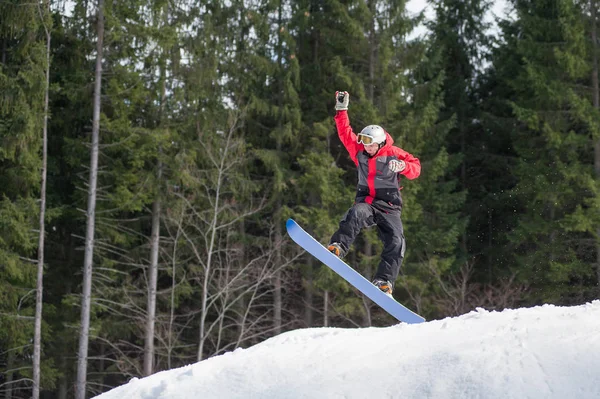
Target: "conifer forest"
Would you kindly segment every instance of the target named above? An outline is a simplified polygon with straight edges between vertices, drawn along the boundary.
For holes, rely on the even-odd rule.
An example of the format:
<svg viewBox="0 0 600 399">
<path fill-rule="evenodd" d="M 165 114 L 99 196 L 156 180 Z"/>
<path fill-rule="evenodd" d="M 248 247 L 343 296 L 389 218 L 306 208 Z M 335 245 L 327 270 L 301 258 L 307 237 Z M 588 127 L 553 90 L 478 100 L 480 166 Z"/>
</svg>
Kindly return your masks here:
<svg viewBox="0 0 600 399">
<path fill-rule="evenodd" d="M 491 0 L 429 0 L 426 6 L 433 17 L 407 11 L 405 0 L 0 0 L 0 398 L 86 399 L 130 380 L 251 346 L 288 330 L 323 326 L 351 328 L 393 325 L 394 319 L 289 239 L 284 222 L 291 217 L 325 245 L 356 196 L 356 168 L 338 137 L 333 119 L 336 90 L 350 92 L 349 117 L 355 133 L 370 124 L 382 125 L 398 145 L 420 159 L 423 171 L 417 180 L 402 179 L 403 221 L 407 246 L 403 265 L 393 297 L 429 320 L 465 314 L 479 307 L 491 310 L 546 304 L 578 305 L 600 297 L 600 147 L 599 26 L 600 0 L 507 0 L 504 15 L 491 15 Z M 345 260 L 369 279 L 375 271 L 383 247 L 375 228 L 361 232 Z"/>
</svg>

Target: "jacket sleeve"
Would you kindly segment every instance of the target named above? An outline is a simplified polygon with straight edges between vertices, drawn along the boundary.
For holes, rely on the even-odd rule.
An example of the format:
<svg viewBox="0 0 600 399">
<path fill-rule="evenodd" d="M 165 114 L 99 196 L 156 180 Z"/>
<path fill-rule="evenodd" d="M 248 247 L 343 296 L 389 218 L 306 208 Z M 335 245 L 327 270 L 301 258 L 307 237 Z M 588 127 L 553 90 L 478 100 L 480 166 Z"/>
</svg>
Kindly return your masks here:
<svg viewBox="0 0 600 399">
<path fill-rule="evenodd" d="M 410 180 L 417 178 L 420 174 L 421 170 L 421 165 L 419 159 L 415 157 L 411 154 L 398 147 L 394 147 L 394 155 L 396 155 L 399 160 L 403 160 L 406 165 L 405 169 L 400 173 Z"/>
<path fill-rule="evenodd" d="M 349 119 L 347 110 L 337 112 L 334 118 L 339 138 L 347 150 L 351 158 L 355 164 L 358 164 L 357 155 L 361 149 L 362 145 L 357 142 L 357 136 L 352 130 Z"/>
</svg>

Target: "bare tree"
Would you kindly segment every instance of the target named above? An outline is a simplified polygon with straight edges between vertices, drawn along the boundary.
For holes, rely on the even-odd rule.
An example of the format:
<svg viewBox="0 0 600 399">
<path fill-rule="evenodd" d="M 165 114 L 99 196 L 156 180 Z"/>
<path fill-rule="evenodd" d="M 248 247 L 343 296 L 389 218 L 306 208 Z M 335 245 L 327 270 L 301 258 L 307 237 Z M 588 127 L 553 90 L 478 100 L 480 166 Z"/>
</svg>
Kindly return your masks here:
<svg viewBox="0 0 600 399">
<path fill-rule="evenodd" d="M 169 313 L 165 325 L 162 342 L 165 349 L 165 355 L 167 363 L 167 369 L 172 369 L 173 354 L 179 340 L 179 333 L 184 328 L 178 328 L 176 310 L 175 300 L 176 296 L 176 289 L 178 284 L 177 277 L 178 273 L 177 266 L 179 244 L 182 233 L 183 219 L 185 216 L 185 210 L 183 206 L 177 214 L 177 218 L 174 224 L 176 227 L 174 232 L 167 226 L 167 230 L 171 238 L 172 246 L 170 263 L 171 267 L 171 288 L 169 294 Z"/>
<path fill-rule="evenodd" d="M 43 290 L 44 254 L 45 222 L 46 198 L 47 157 L 48 153 L 48 142 L 47 138 L 48 124 L 49 90 L 50 58 L 50 53 L 51 37 L 50 28 L 46 24 L 46 20 L 45 15 L 49 15 L 49 2 L 45 1 L 42 10 L 42 3 L 38 4 L 38 9 L 46 35 L 46 58 L 44 110 L 43 124 L 42 161 L 40 200 L 38 251 L 37 270 L 36 297 L 35 322 L 34 329 L 33 364 L 33 390 L 32 395 L 33 399 L 38 399 L 40 391 L 41 357 L 41 335 Z"/>
<path fill-rule="evenodd" d="M 203 282 L 201 297 L 202 306 L 199 312 L 200 323 L 197 361 L 203 360 L 207 351 L 206 345 L 210 342 L 213 346 L 208 352 L 215 354 L 238 347 L 246 343 L 255 343 L 277 332 L 272 322 L 271 301 L 274 293 L 271 282 L 275 275 L 292 263 L 289 259 L 280 264 L 275 262 L 276 247 L 283 245 L 275 241 L 272 234 L 269 240 L 274 244 L 262 248 L 263 251 L 238 268 L 232 258 L 238 256 L 234 249 L 228 245 L 226 235 L 219 242 L 219 249 L 214 249 L 209 265 L 206 247 L 197 245 L 196 240 L 183 229 L 183 233 L 189 246 L 197 256 L 196 260 L 202 266 L 199 280 Z M 234 340 L 223 338 L 226 331 L 235 329 L 237 336 Z M 215 228 L 220 231 L 227 226 L 220 225 Z"/>
<path fill-rule="evenodd" d="M 494 284 L 487 284 L 475 283 L 471 281 L 474 270 L 474 262 L 465 262 L 458 273 L 442 277 L 436 267 L 430 266 L 430 272 L 434 277 L 440 290 L 438 294 L 432 296 L 435 304 L 441 308 L 441 313 L 448 316 L 460 315 L 479 307 L 487 309 L 500 310 L 515 306 L 524 296 L 528 289 L 527 285 L 516 282 L 514 272 L 508 279 L 500 280 Z"/>
<path fill-rule="evenodd" d="M 167 310 L 160 312 L 157 308 L 154 334 L 156 369 L 161 369 L 160 362 L 167 368 L 189 363 L 198 357 L 190 354 L 191 346 L 203 345 L 203 358 L 242 346 L 256 343 L 273 334 L 271 303 L 273 292 L 271 282 L 274 274 L 289 265 L 297 256 L 278 265 L 274 261 L 275 248 L 281 245 L 273 240 L 274 227 L 269 238 L 264 240 L 271 245 L 259 244 L 250 251 L 242 247 L 238 229 L 229 228 L 239 221 L 235 219 L 217 226 L 217 237 L 210 268 L 206 268 L 207 250 L 210 234 L 205 229 L 204 209 L 183 196 L 179 196 L 179 203 L 171 202 L 163 214 L 165 235 L 161 239 L 160 264 L 170 264 L 171 287 L 157 287 L 157 303 L 169 304 Z M 136 262 L 125 253 L 120 261 L 127 270 L 117 273 L 112 269 L 96 268 L 94 273 L 95 289 L 98 294 L 94 301 L 96 307 L 130 324 L 134 323 L 143 331 L 147 318 L 147 310 L 143 305 L 144 290 L 133 284 L 124 285 L 114 279 L 115 274 L 122 276 L 130 275 L 131 267 L 140 270 L 144 269 L 144 262 Z M 134 342 L 121 338 L 116 341 L 100 336 L 94 338 L 109 347 L 103 360 L 112 362 L 122 375 L 137 376 L 144 374 L 138 360 L 143 350 Z M 195 298 L 204 296 L 200 285 L 185 286 L 190 283 L 203 281 L 206 270 L 210 273 L 207 283 L 205 309 L 187 306 L 178 291 L 181 285 L 184 293 L 193 287 L 194 292 L 186 294 L 195 302 Z M 203 315 L 205 319 L 202 341 L 192 343 L 184 339 Z M 96 243 L 96 252 L 105 251 L 108 243 Z M 261 203 L 241 216 L 248 215 L 262 207 Z M 202 270 L 196 270 L 198 264 Z"/>
<path fill-rule="evenodd" d="M 81 323 L 79 341 L 79 347 L 77 367 L 77 377 L 75 395 L 75 399 L 85 399 L 87 376 L 87 368 L 91 303 L 92 268 L 93 262 L 97 181 L 98 169 L 99 137 L 101 101 L 102 61 L 103 54 L 104 22 L 103 0 L 98 0 L 97 7 L 97 47 L 93 108 L 92 138 L 88 193 L 87 220 L 83 274 L 83 283 L 81 303 Z"/>
<path fill-rule="evenodd" d="M 190 266 L 188 281 L 196 283 L 194 288 L 198 289 L 199 307 L 191 311 L 198 325 L 198 337 L 196 358 L 199 362 L 207 355 L 215 354 L 268 336 L 275 331 L 272 309 L 275 288 L 272 283 L 276 275 L 290 262 L 286 258 L 276 261 L 276 250 L 282 246 L 277 239 L 277 227 L 271 224 L 270 237 L 252 249 L 238 244 L 245 239 L 240 236 L 240 226 L 243 220 L 264 208 L 265 198 L 242 199 L 247 193 L 243 187 L 247 179 L 243 174 L 244 141 L 236 137 L 241 119 L 240 113 L 231 112 L 226 131 L 209 135 L 199 131 L 199 144 L 204 147 L 201 159 L 205 164 L 200 167 L 194 163 L 185 166 L 183 172 L 192 188 L 175 193 L 185 210 L 185 217 L 167 220 L 168 224 L 182 223 L 176 228 L 187 248 L 180 254 L 191 254 L 192 259 L 186 261 Z"/>
<path fill-rule="evenodd" d="M 202 286 L 199 331 L 199 340 L 197 354 L 197 361 L 203 360 L 204 347 L 210 328 L 207 324 L 207 315 L 210 307 L 218 305 L 217 301 L 222 299 L 219 292 L 215 297 L 210 290 L 210 285 L 218 270 L 220 251 L 218 245 L 222 230 L 229 227 L 234 227 L 236 222 L 249 215 L 258 211 L 260 207 L 241 215 L 234 216 L 232 220 L 222 220 L 220 216 L 232 205 L 222 198 L 225 194 L 227 176 L 235 167 L 240 165 L 240 159 L 233 153 L 241 147 L 242 142 L 235 139 L 235 134 L 239 127 L 240 115 L 236 113 L 231 113 L 231 118 L 229 122 L 229 128 L 225 135 L 221 148 L 213 152 L 211 148 L 205 148 L 205 152 L 211 166 L 208 174 L 216 177 L 207 179 L 208 183 L 201 183 L 205 188 L 206 196 L 210 199 L 211 208 L 204 210 L 198 210 L 193 207 L 189 208 L 198 216 L 196 220 L 205 225 L 198 229 L 203 237 L 204 248 L 198 248 L 196 241 L 183 229 L 183 233 L 203 270 L 201 281 Z M 227 277 L 231 280 L 225 283 L 227 287 L 233 287 L 233 283 L 243 275 L 241 274 Z M 206 212 L 205 216 L 199 212 Z"/>
<path fill-rule="evenodd" d="M 185 185 L 167 190 L 163 197 L 160 244 L 156 253 L 157 272 L 170 275 L 171 284 L 155 286 L 155 303 L 148 303 L 148 265 L 145 255 L 147 246 L 138 249 L 124 250 L 105 241 L 94 243 L 97 256 L 110 254 L 112 259 L 118 259 L 119 267 L 96 267 L 94 271 L 95 307 L 113 315 L 112 320 L 136 326 L 140 333 L 148 332 L 148 319 L 154 319 L 153 334 L 154 370 L 173 367 L 239 347 L 253 344 L 273 334 L 273 276 L 293 261 L 284 257 L 281 263 L 275 261 L 275 249 L 283 245 L 274 239 L 275 227 L 271 224 L 269 237 L 257 242 L 244 236 L 243 220 L 263 209 L 267 199 L 261 194 L 257 196 L 244 173 L 244 141 L 236 137 L 240 116 L 233 114 L 227 131 L 200 138 L 199 145 L 206 146 L 205 151 L 193 149 L 202 156 L 192 159 L 184 153 L 176 156 L 184 162 L 180 169 Z M 124 375 L 137 376 L 145 374 L 140 359 L 148 353 L 147 346 L 142 348 L 134 341 L 137 336 L 133 331 L 131 340 L 120 336 L 118 342 L 106 336 L 94 337 L 108 347 L 103 360 L 110 361 Z M 98 223 L 108 223 L 126 233 L 142 235 L 133 228 L 128 228 L 125 222 L 99 218 Z M 188 337 L 193 335 L 200 338 L 191 342 Z M 140 222 L 136 218 L 129 220 L 136 225 Z M 159 265 L 170 265 L 163 269 Z"/>
</svg>

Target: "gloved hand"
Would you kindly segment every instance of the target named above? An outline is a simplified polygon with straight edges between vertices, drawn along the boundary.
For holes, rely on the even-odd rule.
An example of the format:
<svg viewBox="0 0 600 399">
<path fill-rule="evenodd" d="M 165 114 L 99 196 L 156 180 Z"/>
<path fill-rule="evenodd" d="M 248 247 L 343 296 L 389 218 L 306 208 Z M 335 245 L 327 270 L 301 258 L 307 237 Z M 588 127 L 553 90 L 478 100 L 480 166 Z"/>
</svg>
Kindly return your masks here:
<svg viewBox="0 0 600 399">
<path fill-rule="evenodd" d="M 336 91 L 336 103 L 335 107 L 336 111 L 344 110 L 348 110 L 349 98 L 349 93 L 346 91 Z"/>
<path fill-rule="evenodd" d="M 400 172 L 404 170 L 406 166 L 406 163 L 402 160 L 391 160 L 388 164 L 389 169 L 393 172 L 396 173 Z"/>
</svg>

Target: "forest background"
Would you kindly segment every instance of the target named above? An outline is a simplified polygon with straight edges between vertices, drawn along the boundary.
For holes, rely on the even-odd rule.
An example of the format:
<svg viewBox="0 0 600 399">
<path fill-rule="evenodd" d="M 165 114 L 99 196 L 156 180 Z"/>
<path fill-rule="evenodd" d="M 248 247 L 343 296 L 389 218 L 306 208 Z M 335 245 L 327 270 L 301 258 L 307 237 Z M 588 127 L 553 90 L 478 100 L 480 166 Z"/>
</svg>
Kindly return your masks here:
<svg viewBox="0 0 600 399">
<path fill-rule="evenodd" d="M 241 347 L 248 347 L 287 330 L 320 326 L 358 327 L 391 325 L 392 319 L 291 242 L 285 233 L 284 221 L 291 216 L 325 244 L 354 198 L 355 168 L 336 135 L 333 119 L 335 90 L 347 90 L 351 94 L 349 115 L 355 132 L 368 124 L 381 124 L 400 146 L 421 159 L 422 175 L 414 181 L 403 180 L 403 218 L 408 250 L 394 296 L 429 320 L 458 315 L 479 307 L 494 309 L 541 304 L 576 305 L 600 297 L 600 92 L 598 82 L 597 0 L 513 0 L 492 36 L 486 16 L 491 4 L 481 0 L 430 0 L 431 21 L 407 12 L 404 0 L 157 0 L 0 1 L 0 398 L 88 398 L 137 377 L 191 363 Z M 346 260 L 369 278 L 377 264 L 381 246 L 374 230 L 363 231 Z M 424 35 L 411 34 L 422 23 L 428 27 Z"/>
</svg>

